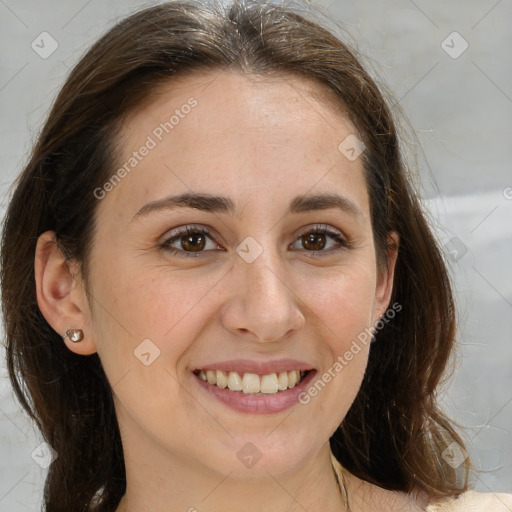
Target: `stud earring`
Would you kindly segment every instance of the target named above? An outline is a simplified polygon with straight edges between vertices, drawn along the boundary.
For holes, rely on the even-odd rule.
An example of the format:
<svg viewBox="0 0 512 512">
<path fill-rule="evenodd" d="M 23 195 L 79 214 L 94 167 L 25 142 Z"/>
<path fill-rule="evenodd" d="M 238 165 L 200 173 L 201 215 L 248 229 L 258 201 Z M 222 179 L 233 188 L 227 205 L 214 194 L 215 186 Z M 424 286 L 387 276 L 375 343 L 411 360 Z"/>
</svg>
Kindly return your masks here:
<svg viewBox="0 0 512 512">
<path fill-rule="evenodd" d="M 79 329 L 74 329 L 68 328 L 64 336 L 65 339 L 66 337 L 71 341 L 75 343 L 77 343 L 83 340 L 84 336 L 83 330 Z"/>
</svg>

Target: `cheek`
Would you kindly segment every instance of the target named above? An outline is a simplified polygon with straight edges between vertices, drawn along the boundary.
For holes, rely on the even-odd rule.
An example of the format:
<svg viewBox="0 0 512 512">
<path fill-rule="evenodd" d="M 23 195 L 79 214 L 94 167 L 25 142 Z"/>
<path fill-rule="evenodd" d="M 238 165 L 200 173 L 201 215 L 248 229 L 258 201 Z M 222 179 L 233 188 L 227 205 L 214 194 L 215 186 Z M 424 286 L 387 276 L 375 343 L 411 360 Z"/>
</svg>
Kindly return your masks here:
<svg viewBox="0 0 512 512">
<path fill-rule="evenodd" d="M 198 308 L 198 298 L 203 287 L 197 280 L 181 279 L 164 271 L 156 272 L 142 271 L 133 261 L 117 259 L 117 264 L 103 268 L 95 290 L 96 306 L 94 313 L 95 332 L 98 336 L 98 353 L 112 389 L 117 405 L 117 413 L 128 418 L 138 418 L 138 424 L 143 425 L 151 418 L 156 418 L 164 425 L 173 425 L 177 411 L 185 411 L 187 406 L 176 369 L 180 359 L 196 336 L 191 330 L 198 324 L 191 324 L 192 313 Z M 195 282 L 197 289 L 190 285 Z"/>
<path fill-rule="evenodd" d="M 317 317 L 321 319 L 333 339 L 339 343 L 345 341 L 371 325 L 372 314 L 375 296 L 376 276 L 371 263 L 365 264 L 361 263 L 348 265 L 335 270 L 328 271 L 324 269 L 320 272 L 305 274 L 301 277 L 299 287 L 301 299 L 308 305 Z M 340 347 L 343 348 L 343 342 Z"/>
<path fill-rule="evenodd" d="M 327 431 L 332 432 L 340 425 L 358 393 L 366 369 L 370 347 L 371 334 L 369 330 L 373 298 L 371 287 L 361 286 L 362 282 L 358 281 L 359 286 L 352 286 L 351 280 L 339 280 L 336 292 L 326 293 L 324 297 L 319 297 L 316 306 L 321 307 L 318 311 L 318 331 L 324 354 L 323 367 L 316 375 L 299 399 L 300 403 L 310 410 L 310 416 L 316 418 L 322 417 Z"/>
<path fill-rule="evenodd" d="M 301 399 L 301 403 L 315 409 L 315 415 L 322 413 L 333 429 L 340 424 L 356 396 L 361 384 L 367 364 L 370 347 L 371 334 L 370 330 L 375 290 L 375 276 L 371 265 L 361 265 L 344 269 L 323 279 L 316 278 L 314 292 L 310 293 L 309 305 L 317 318 L 312 320 L 318 327 L 318 332 L 327 354 L 322 371 L 317 374 Z"/>
<path fill-rule="evenodd" d="M 198 336 L 212 303 L 209 293 L 223 274 L 212 272 L 179 272 L 170 270 L 164 266 L 142 268 L 136 258 L 113 258 L 104 256 L 103 260 L 117 263 L 107 264 L 96 271 L 94 295 L 94 327 L 97 338 L 98 352 L 109 378 L 114 381 L 131 369 L 140 370 L 140 365 L 155 360 L 155 366 L 160 366 L 175 375 L 175 369 L 184 353 Z"/>
</svg>

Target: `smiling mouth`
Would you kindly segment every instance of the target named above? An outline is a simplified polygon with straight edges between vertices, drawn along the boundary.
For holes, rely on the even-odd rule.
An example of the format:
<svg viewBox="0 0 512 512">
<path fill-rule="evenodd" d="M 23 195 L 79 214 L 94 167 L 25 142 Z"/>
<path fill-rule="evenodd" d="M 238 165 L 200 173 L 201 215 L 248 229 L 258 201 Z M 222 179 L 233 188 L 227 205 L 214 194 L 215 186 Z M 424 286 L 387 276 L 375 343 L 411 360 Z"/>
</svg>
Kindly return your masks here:
<svg viewBox="0 0 512 512">
<path fill-rule="evenodd" d="M 296 370 L 285 372 L 279 372 L 261 375 L 253 373 L 226 372 L 222 370 L 205 370 L 199 369 L 192 372 L 202 380 L 212 385 L 222 389 L 228 389 L 234 392 L 241 392 L 245 394 L 251 394 L 256 396 L 277 394 L 292 388 L 299 384 L 308 374 L 312 370 L 302 371 Z"/>
</svg>

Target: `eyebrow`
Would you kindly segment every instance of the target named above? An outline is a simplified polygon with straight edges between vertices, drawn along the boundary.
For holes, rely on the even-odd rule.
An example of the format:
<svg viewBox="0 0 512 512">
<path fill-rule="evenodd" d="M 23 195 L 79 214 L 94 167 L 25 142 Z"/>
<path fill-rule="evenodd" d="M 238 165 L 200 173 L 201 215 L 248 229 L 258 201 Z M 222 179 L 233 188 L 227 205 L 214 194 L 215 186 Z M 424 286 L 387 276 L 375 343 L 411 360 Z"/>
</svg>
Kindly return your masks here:
<svg viewBox="0 0 512 512">
<path fill-rule="evenodd" d="M 177 195 L 169 196 L 161 199 L 149 202 L 139 209 L 130 222 L 153 213 L 181 208 L 189 208 L 212 213 L 225 213 L 233 216 L 238 213 L 235 203 L 230 197 L 201 193 L 185 193 Z M 297 196 L 291 201 L 288 212 L 296 214 L 314 211 L 321 211 L 331 209 L 338 209 L 355 217 L 364 223 L 365 217 L 362 211 L 353 201 L 346 197 L 333 193 L 324 193 L 313 195 L 303 195 Z"/>
</svg>

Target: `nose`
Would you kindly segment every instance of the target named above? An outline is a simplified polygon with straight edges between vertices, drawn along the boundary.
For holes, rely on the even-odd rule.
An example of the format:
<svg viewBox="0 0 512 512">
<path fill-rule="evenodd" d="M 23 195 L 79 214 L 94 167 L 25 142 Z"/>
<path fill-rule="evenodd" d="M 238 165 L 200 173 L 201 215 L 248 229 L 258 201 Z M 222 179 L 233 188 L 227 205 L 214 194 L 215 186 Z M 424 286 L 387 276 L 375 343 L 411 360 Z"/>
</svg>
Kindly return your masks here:
<svg viewBox="0 0 512 512">
<path fill-rule="evenodd" d="M 296 294 L 292 277 L 284 265 L 279 263 L 278 257 L 272 254 L 266 249 L 250 264 L 241 258 L 236 261 L 231 278 L 231 288 L 233 292 L 223 309 L 222 320 L 224 327 L 238 337 L 243 333 L 247 338 L 251 337 L 253 341 L 264 342 L 278 341 L 301 329 L 305 322 L 301 309 L 303 304 L 303 299 Z"/>
</svg>

